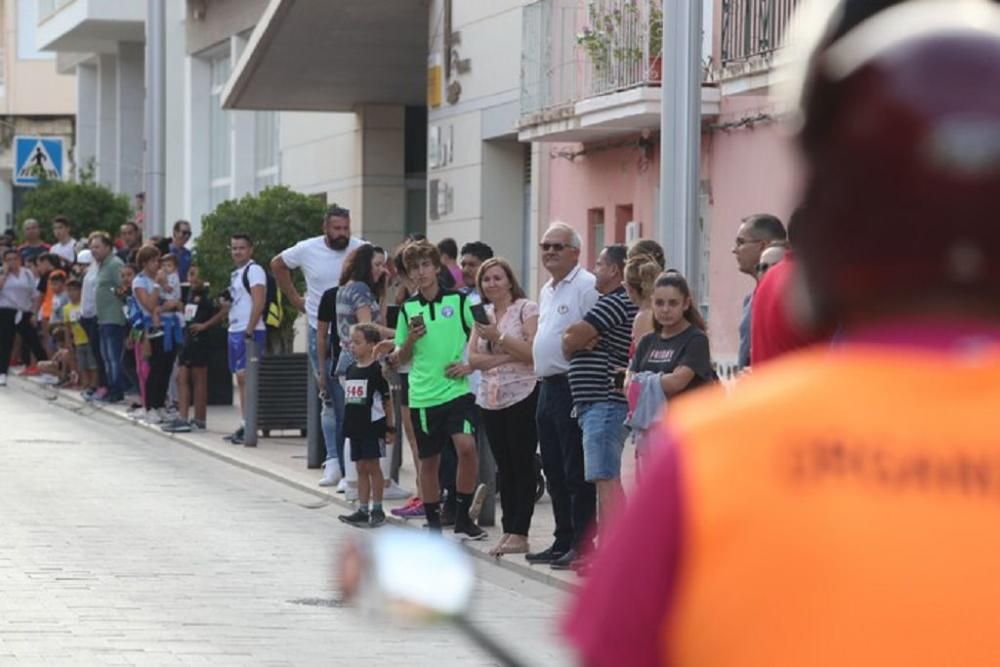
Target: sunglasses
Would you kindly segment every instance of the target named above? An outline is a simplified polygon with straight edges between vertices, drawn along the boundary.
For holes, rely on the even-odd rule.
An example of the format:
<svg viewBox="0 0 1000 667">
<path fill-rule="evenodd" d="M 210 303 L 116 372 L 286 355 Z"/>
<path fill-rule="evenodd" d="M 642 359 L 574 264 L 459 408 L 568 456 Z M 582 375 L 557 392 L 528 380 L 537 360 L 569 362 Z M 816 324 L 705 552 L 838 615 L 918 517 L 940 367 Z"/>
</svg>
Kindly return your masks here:
<svg viewBox="0 0 1000 667">
<path fill-rule="evenodd" d="M 179 234 L 186 237 L 190 237 L 192 235 L 192 231 L 188 229 L 181 229 L 183 230 L 179 230 Z"/>
<path fill-rule="evenodd" d="M 542 242 L 540 245 L 541 250 L 545 252 L 551 251 L 560 252 L 569 247 L 567 244 L 561 243 L 548 243 Z"/>
</svg>

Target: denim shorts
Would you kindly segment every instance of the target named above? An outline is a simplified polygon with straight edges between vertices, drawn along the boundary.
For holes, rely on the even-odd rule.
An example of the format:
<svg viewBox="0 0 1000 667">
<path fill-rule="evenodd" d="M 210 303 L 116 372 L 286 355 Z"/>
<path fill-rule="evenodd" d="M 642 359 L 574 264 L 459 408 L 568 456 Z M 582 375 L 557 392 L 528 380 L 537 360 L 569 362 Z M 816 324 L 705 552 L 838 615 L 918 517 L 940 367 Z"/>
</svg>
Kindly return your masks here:
<svg viewBox="0 0 1000 667">
<path fill-rule="evenodd" d="M 600 480 L 612 480 L 620 478 L 622 452 L 627 434 L 627 430 L 624 424 L 629 409 L 626 403 L 608 401 L 578 405 L 576 409 L 577 419 L 581 427 L 584 459 L 584 479 L 589 482 Z"/>
</svg>

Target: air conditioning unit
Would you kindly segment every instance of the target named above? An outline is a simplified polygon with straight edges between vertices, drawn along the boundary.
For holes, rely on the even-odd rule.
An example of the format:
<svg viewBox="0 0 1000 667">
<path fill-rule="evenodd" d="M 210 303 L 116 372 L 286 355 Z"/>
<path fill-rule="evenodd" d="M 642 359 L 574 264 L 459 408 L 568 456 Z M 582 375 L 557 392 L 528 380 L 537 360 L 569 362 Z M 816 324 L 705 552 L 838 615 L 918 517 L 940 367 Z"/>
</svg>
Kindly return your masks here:
<svg viewBox="0 0 1000 667">
<path fill-rule="evenodd" d="M 625 244 L 631 244 L 641 237 L 641 230 L 642 224 L 638 221 L 628 221 L 625 226 Z"/>
</svg>

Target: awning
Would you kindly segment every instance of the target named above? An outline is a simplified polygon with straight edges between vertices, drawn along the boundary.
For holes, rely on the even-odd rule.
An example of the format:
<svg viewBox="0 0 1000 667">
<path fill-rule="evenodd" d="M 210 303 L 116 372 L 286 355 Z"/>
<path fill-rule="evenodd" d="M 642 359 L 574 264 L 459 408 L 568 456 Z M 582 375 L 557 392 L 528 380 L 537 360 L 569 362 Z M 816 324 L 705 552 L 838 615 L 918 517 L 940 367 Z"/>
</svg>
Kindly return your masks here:
<svg viewBox="0 0 1000 667">
<path fill-rule="evenodd" d="M 309 111 L 349 111 L 362 104 L 426 105 L 426 81 L 428 46 L 428 3 L 424 0 L 271 0 L 250 38 L 223 92 L 223 107 L 229 109 Z"/>
</svg>

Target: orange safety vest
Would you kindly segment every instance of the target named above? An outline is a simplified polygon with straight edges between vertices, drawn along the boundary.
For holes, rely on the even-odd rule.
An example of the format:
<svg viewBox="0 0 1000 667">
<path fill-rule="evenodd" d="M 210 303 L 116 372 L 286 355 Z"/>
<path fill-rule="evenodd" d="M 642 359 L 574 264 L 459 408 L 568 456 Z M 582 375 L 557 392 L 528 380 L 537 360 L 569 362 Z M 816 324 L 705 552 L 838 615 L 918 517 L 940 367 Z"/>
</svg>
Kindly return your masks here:
<svg viewBox="0 0 1000 667">
<path fill-rule="evenodd" d="M 855 345 L 836 351 L 806 351 L 778 361 L 724 401 L 713 392 L 671 405 L 670 422 L 677 437 L 683 512 L 680 567 L 673 604 L 661 632 L 671 666 L 805 667 L 1000 665 L 1000 346 L 965 353 Z"/>
</svg>

